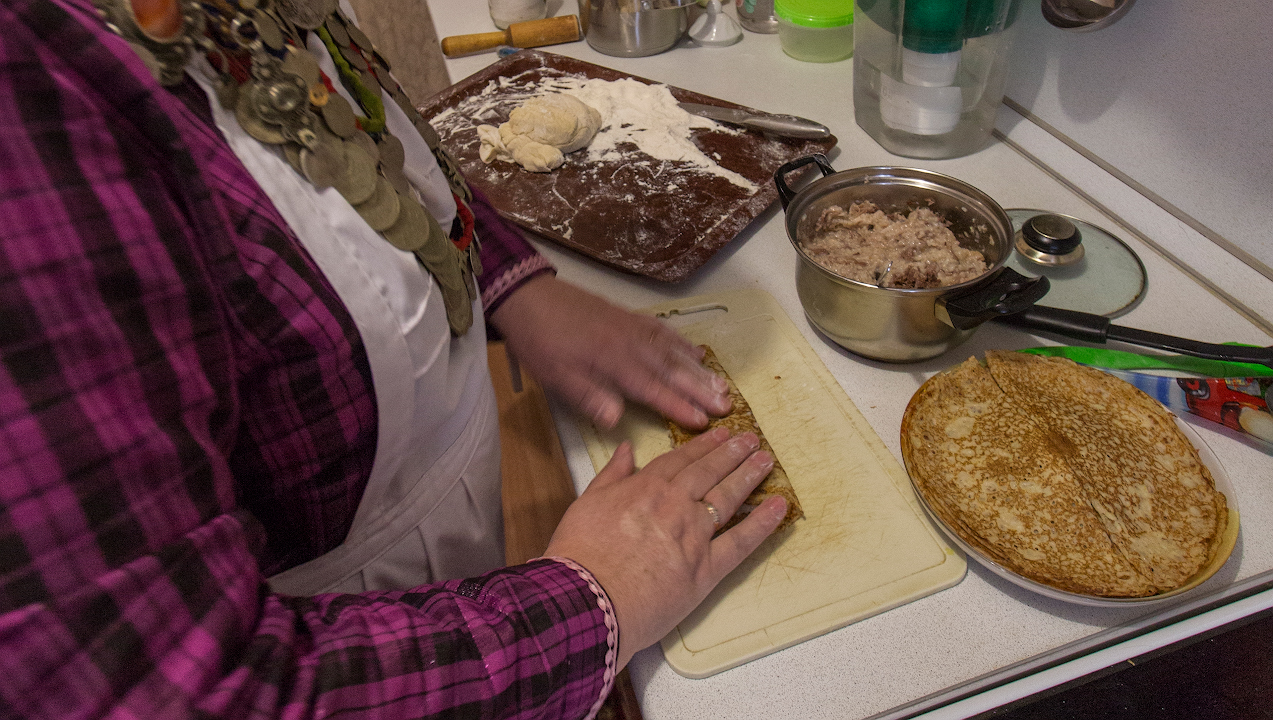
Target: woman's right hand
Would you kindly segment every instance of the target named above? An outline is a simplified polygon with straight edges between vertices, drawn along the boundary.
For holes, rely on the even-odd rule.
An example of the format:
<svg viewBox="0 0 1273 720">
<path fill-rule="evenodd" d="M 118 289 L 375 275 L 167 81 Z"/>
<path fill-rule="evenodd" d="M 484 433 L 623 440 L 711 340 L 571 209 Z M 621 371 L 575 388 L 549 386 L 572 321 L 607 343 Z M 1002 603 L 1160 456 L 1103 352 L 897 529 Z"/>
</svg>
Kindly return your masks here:
<svg viewBox="0 0 1273 720">
<path fill-rule="evenodd" d="M 589 570 L 605 589 L 615 609 L 620 631 L 619 668 L 625 666 L 635 652 L 656 642 L 673 629 L 730 572 L 772 533 L 786 513 L 786 501 L 780 497 L 769 498 L 733 528 L 713 538 L 718 526 L 708 504 L 715 508 L 720 522 L 728 520 L 773 467 L 773 456 L 758 450 L 758 437 L 748 432 L 731 438 L 726 430 L 718 427 L 659 457 L 636 473 L 631 445 L 623 442 L 607 465 L 566 512 L 544 555 L 570 558 Z"/>
</svg>

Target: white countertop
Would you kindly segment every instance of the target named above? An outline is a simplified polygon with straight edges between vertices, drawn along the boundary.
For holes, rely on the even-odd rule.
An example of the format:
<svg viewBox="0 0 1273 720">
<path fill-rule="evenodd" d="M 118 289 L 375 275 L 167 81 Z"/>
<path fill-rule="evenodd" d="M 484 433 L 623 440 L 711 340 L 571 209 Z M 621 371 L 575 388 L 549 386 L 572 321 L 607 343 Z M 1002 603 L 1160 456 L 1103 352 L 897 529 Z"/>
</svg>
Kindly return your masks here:
<svg viewBox="0 0 1273 720">
<path fill-rule="evenodd" d="M 1273 458 L 1199 420 L 1193 426 L 1220 459 L 1236 491 L 1242 529 L 1237 548 L 1221 572 L 1171 610 L 1095 609 L 1042 598 L 1005 582 L 970 561 L 967 577 L 954 587 L 709 678 L 691 681 L 670 670 L 657 646 L 640 652 L 628 667 L 647 720 L 758 717 L 859 718 L 912 714 L 901 707 L 966 683 L 993 685 L 1010 674 L 1026 674 L 1024 680 L 934 713 L 934 717 L 961 717 L 1027 694 L 1119 660 L 1116 648 L 1040 673 L 1041 666 L 1074 654 L 1067 646 L 1093 644 L 1194 606 L 1199 608 L 1273 575 Z M 1074 153 L 1067 155 L 1026 120 L 1004 107 L 998 128 L 1007 138 L 974 155 L 947 161 L 918 161 L 889 155 L 864 133 L 852 119 L 852 63 L 806 64 L 782 54 L 777 37 L 746 33 L 743 42 L 725 49 L 684 45 L 644 59 L 600 55 L 582 41 L 543 49 L 744 105 L 812 118 L 829 126 L 840 141 L 830 160 L 837 169 L 888 164 L 922 167 L 953 175 L 991 194 L 1004 208 L 1040 208 L 1075 216 L 1112 231 L 1138 253 L 1150 277 L 1146 298 L 1117 324 L 1213 342 L 1271 343 L 1260 327 L 1221 299 L 1234 291 L 1228 256 L 1200 246 L 1121 188 L 1108 185 Z M 923 380 L 935 372 L 991 348 L 1015 349 L 1057 342 L 994 324 L 983 325 L 966 344 L 934 360 L 894 366 L 858 358 L 819 337 L 803 317 L 794 285 L 796 257 L 785 234 L 781 210 L 775 205 L 687 281 L 672 286 L 618 272 L 548 243 L 537 243 L 565 278 L 627 307 L 640 308 L 675 298 L 747 287 L 773 294 L 892 453 L 900 460 L 898 429 L 906 402 Z M 493 30 L 483 4 L 470 0 L 428 0 L 439 37 Z M 595 474 L 571 413 L 557 407 L 554 412 L 576 485 L 582 489 Z M 1273 282 L 1241 275 L 1252 316 L 1273 317 Z M 1135 648 L 1166 645 L 1174 634 L 1198 632 L 1219 616 L 1214 614 L 1141 637 Z M 453 82 L 496 61 L 494 53 L 447 60 Z M 1273 606 L 1273 593 L 1266 592 L 1227 610 Z M 559 15 L 575 11 L 574 0 L 550 0 Z M 1018 147 L 1043 160 L 1049 170 L 1031 161 Z"/>
</svg>

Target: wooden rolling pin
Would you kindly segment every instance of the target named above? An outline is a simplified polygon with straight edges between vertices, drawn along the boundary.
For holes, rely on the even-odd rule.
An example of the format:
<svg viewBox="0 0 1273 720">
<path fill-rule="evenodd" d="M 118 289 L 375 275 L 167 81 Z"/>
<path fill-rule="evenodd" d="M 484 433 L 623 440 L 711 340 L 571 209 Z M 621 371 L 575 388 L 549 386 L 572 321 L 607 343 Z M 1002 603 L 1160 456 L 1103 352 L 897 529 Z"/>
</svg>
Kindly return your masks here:
<svg viewBox="0 0 1273 720">
<path fill-rule="evenodd" d="M 441 48 L 444 55 L 450 57 L 465 55 L 505 45 L 520 48 L 528 48 L 578 41 L 582 37 L 577 15 L 568 15 L 510 24 L 507 30 L 447 37 L 442 39 Z"/>
</svg>

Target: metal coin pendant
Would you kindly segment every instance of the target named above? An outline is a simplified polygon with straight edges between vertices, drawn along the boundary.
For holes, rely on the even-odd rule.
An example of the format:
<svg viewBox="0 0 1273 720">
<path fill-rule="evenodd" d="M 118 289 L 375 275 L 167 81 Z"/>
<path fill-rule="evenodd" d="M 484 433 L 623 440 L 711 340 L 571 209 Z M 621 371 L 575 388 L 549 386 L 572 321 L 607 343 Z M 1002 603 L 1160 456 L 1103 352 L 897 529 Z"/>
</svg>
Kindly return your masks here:
<svg viewBox="0 0 1273 720">
<path fill-rule="evenodd" d="M 301 122 L 294 116 L 305 114 L 309 94 L 308 87 L 302 78 L 290 73 L 277 73 L 273 78 L 266 82 L 256 81 L 252 87 L 252 94 L 257 115 L 267 122 L 292 125 Z"/>
<path fill-rule="evenodd" d="M 318 142 L 318 133 L 314 130 L 319 125 L 312 114 L 305 114 L 306 126 L 296 129 L 293 139 L 293 141 L 307 148 L 315 148 Z"/>
<path fill-rule="evenodd" d="M 390 68 L 386 65 L 382 65 L 381 67 L 377 68 L 376 75 L 378 81 L 381 86 L 390 97 L 394 97 L 395 101 L 398 99 L 394 96 L 399 92 L 400 87 L 392 77 Z"/>
<path fill-rule="evenodd" d="M 346 21 L 345 26 L 349 36 L 353 43 L 363 50 L 374 50 L 372 41 L 365 35 L 357 25 Z"/>
<path fill-rule="evenodd" d="M 411 104 L 409 98 L 406 97 L 405 93 L 395 91 L 391 93 L 391 97 L 395 103 L 403 111 L 404 115 L 414 123 L 414 118 L 419 116 L 419 112 Z"/>
<path fill-rule="evenodd" d="M 300 153 L 300 163 L 303 174 L 319 190 L 333 186 L 345 174 L 347 166 L 344 143 L 338 139 L 327 139 L 331 136 L 320 136 L 318 143 L 314 149 L 302 149 Z"/>
<path fill-rule="evenodd" d="M 349 141 L 357 145 L 365 151 L 378 164 L 381 160 L 380 150 L 375 140 L 367 133 L 361 129 L 356 131 Z"/>
<path fill-rule="evenodd" d="M 324 21 L 335 14 L 339 8 L 339 0 L 305 0 L 310 4 L 315 7 L 318 12 L 322 15 Z"/>
<path fill-rule="evenodd" d="M 375 192 L 379 178 L 375 161 L 361 148 L 351 142 L 344 142 L 346 165 L 345 173 L 334 182 L 333 186 L 352 206 L 367 201 Z"/>
<path fill-rule="evenodd" d="M 243 85 L 241 89 L 241 94 L 246 96 L 250 104 L 249 110 L 252 115 L 267 124 L 272 125 L 282 124 L 282 116 L 273 106 L 269 96 L 269 90 L 274 81 L 267 79 L 256 79 Z"/>
<path fill-rule="evenodd" d="M 224 75 L 219 77 L 216 86 L 216 96 L 222 108 L 228 110 L 232 111 L 236 110 L 239 94 L 239 85 L 235 79 L 229 75 Z"/>
<path fill-rule="evenodd" d="M 340 50 L 342 55 L 347 62 L 358 71 L 365 71 L 369 66 L 367 62 L 358 51 L 350 47 L 341 47 Z"/>
<path fill-rule="evenodd" d="M 412 119 L 414 126 L 424 139 L 431 150 L 436 150 L 440 142 L 440 137 L 429 121 L 420 115 L 418 111 L 415 111 L 407 116 Z"/>
<path fill-rule="evenodd" d="M 428 269 L 435 274 L 444 273 L 448 265 L 456 254 L 457 250 L 447 234 L 443 231 L 439 223 L 429 214 L 428 219 L 429 231 L 427 241 L 415 250 L 416 253 Z"/>
<path fill-rule="evenodd" d="M 469 298 L 474 298 L 478 296 L 478 292 L 475 275 L 470 272 L 464 272 L 463 265 L 468 256 L 467 253 L 461 255 L 461 270 L 468 294 Z"/>
<path fill-rule="evenodd" d="M 361 79 L 364 86 L 368 88 L 378 88 L 379 82 L 374 72 L 369 68 L 361 71 Z"/>
<path fill-rule="evenodd" d="M 309 90 L 309 103 L 315 107 L 320 108 L 326 105 L 330 98 L 330 92 L 324 84 L 318 82 L 310 85 Z"/>
<path fill-rule="evenodd" d="M 333 15 L 326 20 L 324 26 L 330 34 L 334 42 L 341 48 L 346 48 L 350 46 L 350 36 L 346 29 L 345 24 L 337 17 Z"/>
<path fill-rule="evenodd" d="M 304 43 L 301 37 L 301 30 L 286 18 L 279 14 L 274 6 L 277 3 L 271 3 L 272 7 L 268 10 L 260 11 L 264 14 L 268 14 L 273 21 L 278 27 L 288 47 L 298 46 L 303 47 Z"/>
<path fill-rule="evenodd" d="M 478 276 L 482 274 L 483 269 L 480 257 L 480 246 L 475 237 L 470 242 L 468 249 L 470 269 L 473 275 Z"/>
<path fill-rule="evenodd" d="M 315 124 L 315 134 L 319 143 L 330 143 L 333 147 L 342 148 L 341 152 L 343 153 L 343 139 L 331 132 L 321 121 Z"/>
<path fill-rule="evenodd" d="M 317 134 L 315 129 L 321 125 L 316 116 L 309 111 L 308 102 L 291 113 L 281 114 L 277 122 L 280 130 L 289 141 L 298 143 L 307 147 L 311 147 L 317 142 Z"/>
<path fill-rule="evenodd" d="M 312 53 L 304 49 L 293 46 L 289 46 L 288 52 L 282 63 L 281 70 L 301 77 L 308 87 L 317 84 L 321 84 L 321 71 L 317 60 Z"/>
<path fill-rule="evenodd" d="M 372 196 L 366 201 L 355 206 L 355 210 L 364 218 L 372 229 L 381 232 L 391 227 L 395 224 L 401 208 L 397 192 L 386 178 L 380 177 L 377 182 L 376 189 Z"/>
<path fill-rule="evenodd" d="M 331 94 L 321 109 L 321 114 L 326 125 L 333 133 L 342 138 L 349 139 L 357 130 L 357 119 L 348 101 L 338 94 Z"/>
<path fill-rule="evenodd" d="M 285 45 L 283 33 L 278 24 L 267 13 L 259 12 L 254 14 L 253 21 L 261 41 L 265 46 L 275 51 L 281 50 Z"/>
<path fill-rule="evenodd" d="M 282 144 L 288 140 L 280 128 L 265 121 L 256 114 L 256 105 L 254 98 L 256 81 L 250 81 L 242 86 L 239 91 L 235 109 L 236 118 L 244 131 L 257 140 L 269 144 Z"/>
<path fill-rule="evenodd" d="M 465 302 L 461 298 L 457 298 L 457 305 L 453 311 L 451 306 L 447 305 L 447 310 L 448 320 L 452 334 L 458 337 L 462 336 L 469 330 L 472 325 L 473 319 L 473 309 L 471 303 Z M 446 298 L 444 295 L 444 304 L 446 304 Z"/>
<path fill-rule="evenodd" d="M 399 196 L 400 210 L 398 217 L 393 225 L 382 232 L 384 236 L 394 247 L 411 253 L 428 242 L 430 230 L 428 220 L 430 216 L 418 202 L 408 196 Z"/>
<path fill-rule="evenodd" d="M 301 153 L 307 149 L 295 143 L 288 143 L 283 146 L 285 158 L 288 162 L 298 173 L 305 174 L 301 161 Z"/>
<path fill-rule="evenodd" d="M 387 170 L 391 169 L 397 172 L 401 172 L 405 162 L 405 149 L 400 139 L 387 132 L 382 134 L 378 143 L 381 166 Z"/>
<path fill-rule="evenodd" d="M 373 46 L 372 52 L 378 64 L 388 71 L 392 71 L 392 67 L 385 57 L 377 50 Z"/>
<path fill-rule="evenodd" d="M 472 324 L 472 307 L 470 295 L 459 262 L 458 253 L 452 253 L 451 260 L 438 270 L 430 269 L 441 290 L 450 328 L 455 335 L 463 335 Z"/>
<path fill-rule="evenodd" d="M 400 194 L 409 195 L 411 191 L 410 182 L 402 169 L 385 166 L 382 160 L 381 169 L 381 173 Z"/>
<path fill-rule="evenodd" d="M 275 0 L 275 6 L 280 15 L 292 23 L 307 30 L 317 30 L 334 10 L 339 0 Z"/>
</svg>

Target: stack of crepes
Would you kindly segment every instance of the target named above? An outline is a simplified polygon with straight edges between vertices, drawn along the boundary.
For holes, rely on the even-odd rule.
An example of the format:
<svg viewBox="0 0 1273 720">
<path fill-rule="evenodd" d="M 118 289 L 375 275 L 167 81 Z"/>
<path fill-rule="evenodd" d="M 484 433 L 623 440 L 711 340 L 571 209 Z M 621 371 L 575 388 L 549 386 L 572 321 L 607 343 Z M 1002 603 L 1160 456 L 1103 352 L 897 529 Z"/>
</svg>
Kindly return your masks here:
<svg viewBox="0 0 1273 720">
<path fill-rule="evenodd" d="M 1182 587 L 1211 565 L 1222 545 L 1228 519 L 1226 499 L 1172 415 L 1157 402 L 1124 381 L 1068 360 L 989 350 L 986 368 L 974 358 L 927 381 L 910 401 L 902 422 L 901 449 L 917 490 L 934 513 L 965 542 L 995 562 L 1024 577 L 1064 591 L 1098 597 L 1148 597 Z"/>
</svg>

